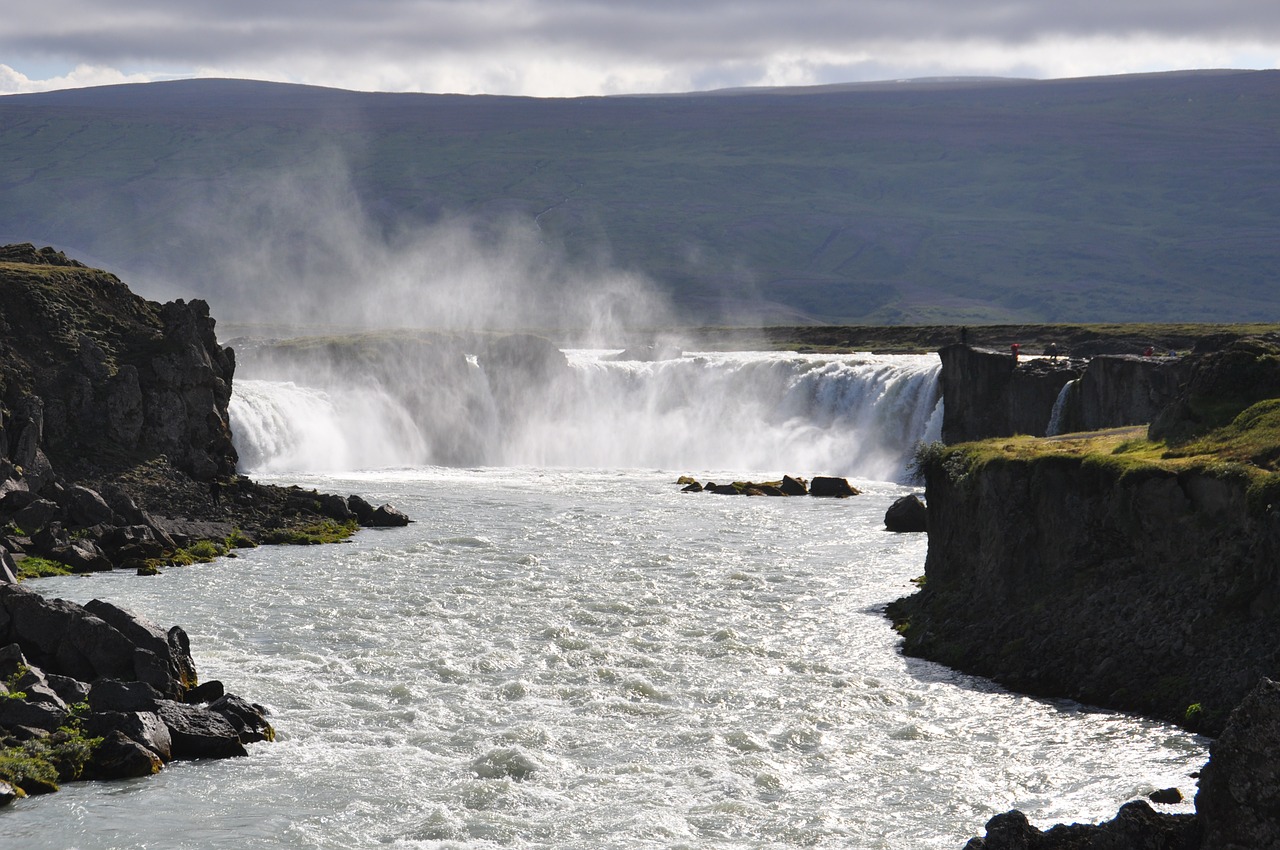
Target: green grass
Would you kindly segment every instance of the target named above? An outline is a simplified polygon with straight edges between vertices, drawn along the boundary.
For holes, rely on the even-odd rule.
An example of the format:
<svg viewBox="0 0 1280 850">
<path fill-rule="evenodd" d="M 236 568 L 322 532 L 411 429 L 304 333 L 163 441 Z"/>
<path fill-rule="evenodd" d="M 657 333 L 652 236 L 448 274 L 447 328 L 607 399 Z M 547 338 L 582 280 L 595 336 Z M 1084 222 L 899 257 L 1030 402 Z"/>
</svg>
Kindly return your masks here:
<svg viewBox="0 0 1280 850">
<path fill-rule="evenodd" d="M 1195 471 L 1221 478 L 1244 480 L 1250 509 L 1263 510 L 1280 503 L 1280 398 L 1256 403 L 1239 414 L 1230 424 L 1211 431 L 1192 441 L 1174 446 L 1147 438 L 1145 425 L 1049 438 L 1017 436 L 949 446 L 938 443 L 922 446 L 917 452 L 913 467 L 946 469 L 952 480 L 958 480 L 970 470 L 989 463 L 1030 462 L 1054 458 L 1078 459 L 1082 464 L 1104 469 L 1121 478 L 1163 471 L 1180 472 Z"/>
<path fill-rule="evenodd" d="M 328 519 L 301 527 L 274 529 L 264 536 L 263 542 L 270 544 L 313 545 L 341 542 L 352 536 L 360 528 L 355 520 L 343 522 Z"/>
<path fill-rule="evenodd" d="M 18 571 L 17 578 L 21 581 L 26 579 L 39 578 L 71 574 L 71 568 L 67 565 L 60 562 L 36 556 L 28 556 L 17 562 Z"/>
<path fill-rule="evenodd" d="M 96 747 L 103 739 L 86 737 L 81 729 L 78 715 L 88 707 L 82 703 L 74 707 L 69 721 L 47 737 L 34 739 L 0 748 L 0 779 L 12 785 L 24 794 L 45 793 L 58 790 L 59 783 L 80 779 Z"/>
</svg>

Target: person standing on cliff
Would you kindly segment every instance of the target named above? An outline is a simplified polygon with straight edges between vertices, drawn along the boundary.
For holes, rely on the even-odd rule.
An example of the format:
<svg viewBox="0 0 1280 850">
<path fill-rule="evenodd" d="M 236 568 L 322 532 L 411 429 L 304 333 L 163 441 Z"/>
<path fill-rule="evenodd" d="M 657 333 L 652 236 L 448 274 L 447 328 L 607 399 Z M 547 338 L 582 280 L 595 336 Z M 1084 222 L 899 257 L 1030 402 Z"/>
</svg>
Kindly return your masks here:
<svg viewBox="0 0 1280 850">
<path fill-rule="evenodd" d="M 1018 361 L 1020 348 L 1020 344 L 1015 342 L 1010 345 L 1010 349 L 1013 359 L 1015 367 Z"/>
</svg>

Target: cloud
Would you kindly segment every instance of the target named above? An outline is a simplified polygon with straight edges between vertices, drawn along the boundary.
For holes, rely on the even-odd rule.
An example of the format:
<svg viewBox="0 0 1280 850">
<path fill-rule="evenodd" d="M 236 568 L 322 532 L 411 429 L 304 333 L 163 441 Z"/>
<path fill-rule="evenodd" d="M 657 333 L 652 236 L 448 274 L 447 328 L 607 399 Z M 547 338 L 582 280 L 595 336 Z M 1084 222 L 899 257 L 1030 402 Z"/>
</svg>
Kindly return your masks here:
<svg viewBox="0 0 1280 850">
<path fill-rule="evenodd" d="M 36 80 L 31 79 L 8 65 L 0 64 L 0 93 L 23 93 L 94 86 L 154 81 L 159 75 L 139 73 L 126 74 L 114 68 L 82 64 L 77 66 L 67 74 Z"/>
<path fill-rule="evenodd" d="M 185 69 L 185 75 L 239 76 L 360 89 L 571 95 L 683 90 L 721 85 L 797 84 L 924 75 L 997 74 L 1024 68 L 1030 75 L 1091 74 L 1212 66 L 1274 67 L 1280 59 L 1280 4 L 1267 0 L 1084 0 L 1071 4 L 1045 0 L 860 0 L 809 0 L 801 6 L 768 0 L 387 0 L 358 4 L 335 0 L 44 0 L 17 0 L 0 35 L 0 52 L 14 66 L 53 59 L 131 78 L 150 68 Z M 10 91 L 83 84 L 93 75 L 77 71 L 45 80 L 3 81 Z"/>
</svg>

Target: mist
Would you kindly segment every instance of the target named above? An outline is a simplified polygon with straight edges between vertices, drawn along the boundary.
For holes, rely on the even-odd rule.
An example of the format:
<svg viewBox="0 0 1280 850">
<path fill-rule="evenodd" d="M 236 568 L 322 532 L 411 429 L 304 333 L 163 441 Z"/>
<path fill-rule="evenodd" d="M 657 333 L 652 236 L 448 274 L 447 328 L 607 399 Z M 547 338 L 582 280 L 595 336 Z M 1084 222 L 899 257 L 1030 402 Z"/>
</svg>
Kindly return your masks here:
<svg viewBox="0 0 1280 850">
<path fill-rule="evenodd" d="M 235 176 L 207 188 L 204 196 L 173 223 L 168 239 L 175 250 L 155 268 L 136 272 L 143 287 L 152 291 L 196 293 L 210 302 L 214 315 L 227 324 L 296 328 L 300 333 L 405 329 L 567 332 L 585 344 L 610 344 L 631 329 L 672 326 L 675 314 L 665 294 L 643 275 L 613 266 L 606 244 L 588 256 L 568 256 L 562 245 L 542 232 L 534 216 L 513 212 L 433 211 L 430 197 L 421 199 L 422 218 L 387 220 L 363 201 L 347 158 L 336 152 L 314 157 L 301 165 Z"/>
</svg>

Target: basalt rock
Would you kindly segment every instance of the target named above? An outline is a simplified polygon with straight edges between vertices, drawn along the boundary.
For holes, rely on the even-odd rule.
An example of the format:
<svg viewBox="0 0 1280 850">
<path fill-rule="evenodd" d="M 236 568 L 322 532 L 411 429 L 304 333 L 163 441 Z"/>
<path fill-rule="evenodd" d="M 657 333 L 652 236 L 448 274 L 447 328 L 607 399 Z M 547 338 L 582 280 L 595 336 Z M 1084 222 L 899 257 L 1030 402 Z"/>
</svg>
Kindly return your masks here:
<svg viewBox="0 0 1280 850">
<path fill-rule="evenodd" d="M 843 478 L 820 476 L 815 476 L 809 483 L 809 496 L 828 498 L 842 498 L 860 495 L 860 491 L 850 485 L 847 480 Z"/>
<path fill-rule="evenodd" d="M 1123 806 L 1113 820 L 1098 825 L 1088 824 L 1057 825 L 1043 832 L 1030 824 L 1022 813 L 1015 810 L 992 818 L 986 825 L 986 837 L 969 840 L 964 850 L 1200 850 L 1200 826 L 1193 815 L 1155 812 L 1145 801 L 1134 801 Z"/>
<path fill-rule="evenodd" d="M 1100 355 L 1088 360 L 1016 360 L 1011 354 L 951 344 L 938 351 L 942 365 L 940 379 L 944 404 L 943 442 L 953 443 L 1020 434 L 1045 437 L 1065 385 L 1074 382 L 1058 415 L 1057 433 L 1150 423 L 1168 405 L 1176 399 L 1192 370 L 1193 362 L 1187 358 L 1131 355 Z"/>
<path fill-rule="evenodd" d="M 200 691 L 186 633 L 176 626 L 167 632 L 119 607 L 97 599 L 83 606 L 61 600 L 48 600 L 17 585 L 0 586 L 0 676 L 20 687 L 24 696 L 0 698 L 0 740 L 25 740 L 34 736 L 75 734 L 76 723 L 86 737 L 104 739 L 84 767 L 83 778 L 118 778 L 150 775 L 171 759 L 228 757 L 245 754 L 245 745 L 275 738 L 264 708 L 224 691 L 220 683 Z M 56 786 L 23 785 L 28 794 L 56 790 Z M 198 704 L 181 702 L 194 693 L 205 699 Z M 60 781 L 82 778 L 78 773 L 60 777 Z M 87 702 L 88 712 L 76 717 L 83 709 L 74 706 Z"/>
<path fill-rule="evenodd" d="M 974 465 L 962 448 L 929 462 L 925 469 L 929 539 L 923 590 L 889 608 L 904 630 L 904 651 L 997 680 L 1015 690 L 1154 716 L 1211 734 L 1220 731 L 1227 715 L 1262 676 L 1278 676 L 1274 648 L 1280 645 L 1280 595 L 1275 586 L 1280 559 L 1280 510 L 1249 499 L 1247 481 L 1213 468 L 1180 472 L 1153 467 L 1135 471 L 1075 456 L 1047 455 L 1028 460 L 1002 457 Z"/>
<path fill-rule="evenodd" d="M 1203 850 L 1244 850 L 1248 848 L 1280 848 L 1280 683 L 1263 679 L 1234 710 L 1222 735 L 1211 746 L 1210 759 L 1201 775 L 1195 806 L 1205 830 Z"/>
<path fill-rule="evenodd" d="M 894 532 L 923 532 L 928 530 L 928 513 L 925 505 L 916 494 L 910 494 L 899 498 L 887 509 L 884 519 L 885 525 L 888 530 Z"/>
</svg>

